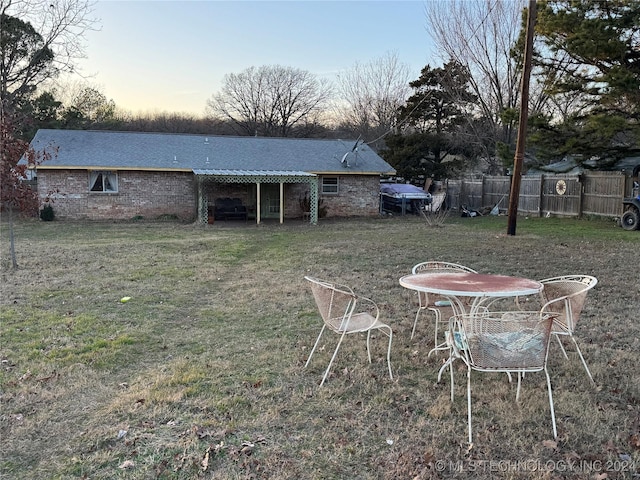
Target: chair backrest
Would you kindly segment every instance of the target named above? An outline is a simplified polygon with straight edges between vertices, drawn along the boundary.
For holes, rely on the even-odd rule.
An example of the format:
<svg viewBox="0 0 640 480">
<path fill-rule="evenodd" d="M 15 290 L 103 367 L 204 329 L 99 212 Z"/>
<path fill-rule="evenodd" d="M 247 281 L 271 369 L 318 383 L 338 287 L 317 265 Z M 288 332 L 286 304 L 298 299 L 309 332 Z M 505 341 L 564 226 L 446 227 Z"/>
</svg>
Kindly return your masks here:
<svg viewBox="0 0 640 480">
<path fill-rule="evenodd" d="M 357 298 L 354 292 L 348 286 L 342 285 L 308 276 L 303 277 L 310 283 L 311 289 L 320 314 L 326 326 L 336 332 L 340 332 L 344 330 L 352 314 L 357 302 Z"/>
<path fill-rule="evenodd" d="M 484 312 L 457 316 L 456 320 L 463 333 L 464 344 L 463 349 L 470 367 L 482 370 L 512 370 L 534 371 L 543 369 L 546 363 L 550 335 L 553 319 L 553 315 L 537 311 Z"/>
<path fill-rule="evenodd" d="M 426 261 L 414 265 L 412 269 L 412 274 L 421 273 L 435 272 L 437 271 L 442 272 L 444 271 L 465 273 L 478 273 L 478 272 L 468 267 L 450 262 L 436 261 Z M 443 296 L 435 294 L 429 294 L 419 291 L 418 298 L 421 308 L 444 298 Z"/>
<path fill-rule="evenodd" d="M 419 273 L 423 273 L 429 271 L 439 270 L 440 271 L 445 270 L 465 272 L 472 273 L 478 273 L 478 272 L 468 267 L 454 263 L 438 261 L 425 261 L 417 264 L 413 266 L 412 271 L 413 274 Z"/>
<path fill-rule="evenodd" d="M 557 313 L 556 324 L 566 331 L 566 333 L 572 334 L 583 309 L 587 296 L 588 291 L 594 287 L 597 283 L 597 278 L 587 275 L 568 275 L 544 279 L 540 281 L 544 286 L 542 296 L 545 303 L 543 309 L 548 312 Z"/>
</svg>

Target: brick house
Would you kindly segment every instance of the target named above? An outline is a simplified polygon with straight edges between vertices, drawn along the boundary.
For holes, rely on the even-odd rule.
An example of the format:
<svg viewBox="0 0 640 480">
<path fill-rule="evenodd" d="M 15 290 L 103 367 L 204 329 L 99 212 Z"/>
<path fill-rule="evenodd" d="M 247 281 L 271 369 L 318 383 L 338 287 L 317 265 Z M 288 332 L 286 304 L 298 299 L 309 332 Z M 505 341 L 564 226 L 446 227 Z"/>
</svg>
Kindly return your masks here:
<svg viewBox="0 0 640 480">
<path fill-rule="evenodd" d="M 35 174 L 41 204 L 50 195 L 57 218 L 66 219 L 116 220 L 170 216 L 185 220 L 209 221 L 219 199 L 232 198 L 241 203 L 252 220 L 303 218 L 307 216 L 312 224 L 318 219 L 318 200 L 326 208 L 326 217 L 373 216 L 379 214 L 379 189 L 381 175 L 393 175 L 394 169 L 365 144 L 351 140 L 299 139 L 101 131 L 59 130 L 42 129 L 37 132 L 30 145 L 37 150 L 57 148 L 57 155 L 37 167 Z M 309 212 L 302 211 L 301 198 L 311 198 Z"/>
</svg>

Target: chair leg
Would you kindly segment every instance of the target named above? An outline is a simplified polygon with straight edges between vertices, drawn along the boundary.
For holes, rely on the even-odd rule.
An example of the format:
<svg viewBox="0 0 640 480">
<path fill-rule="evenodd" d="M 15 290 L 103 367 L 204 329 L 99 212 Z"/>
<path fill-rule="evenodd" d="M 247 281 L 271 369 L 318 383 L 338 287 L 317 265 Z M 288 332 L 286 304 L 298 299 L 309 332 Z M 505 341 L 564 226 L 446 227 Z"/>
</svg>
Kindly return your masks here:
<svg viewBox="0 0 640 480">
<path fill-rule="evenodd" d="M 449 365 L 450 375 L 450 387 L 451 401 L 453 404 L 454 398 L 454 380 L 453 363 L 453 359 Z"/>
<path fill-rule="evenodd" d="M 562 344 L 561 340 L 559 335 L 555 335 L 556 338 L 564 356 L 567 361 L 568 359 L 568 357 L 563 345 Z"/>
<path fill-rule="evenodd" d="M 393 380 L 392 368 L 391 365 L 390 358 L 392 342 L 392 330 L 389 326 L 389 335 L 388 333 L 389 339 L 389 343 L 387 353 L 387 361 L 391 380 Z"/>
<path fill-rule="evenodd" d="M 435 319 L 434 347 L 430 350 L 428 354 L 428 358 L 435 352 L 441 350 L 448 350 L 448 347 L 446 346 L 446 342 L 438 344 L 438 337 L 439 325 L 442 319 L 441 314 L 439 309 L 433 308 L 429 308 L 430 311 L 434 313 Z"/>
<path fill-rule="evenodd" d="M 307 367 L 310 362 L 311 358 L 315 351 L 322 335 L 326 327 L 327 326 L 323 324 L 323 326 L 312 349 L 312 350 L 309 355 L 307 362 L 305 364 L 305 368 Z"/>
<path fill-rule="evenodd" d="M 445 362 L 440 368 L 438 373 L 437 382 L 439 383 L 441 379 L 443 372 L 448 366 L 450 371 L 450 376 L 451 402 L 455 401 L 454 400 L 454 380 L 453 363 L 455 359 L 452 349 L 449 346 L 449 358 Z"/>
<path fill-rule="evenodd" d="M 434 349 L 438 349 L 438 329 L 441 318 L 441 315 L 439 310 L 437 309 L 433 309 L 430 311 L 434 312 L 435 318 L 435 322 L 434 343 Z M 429 354 L 431 353 L 430 351 Z"/>
<path fill-rule="evenodd" d="M 467 378 L 467 406 L 468 428 L 468 436 L 469 444 L 472 445 L 472 436 L 471 413 L 471 369 L 468 365 Z"/>
<path fill-rule="evenodd" d="M 451 387 L 451 403 L 453 403 L 453 361 L 456 359 L 450 355 L 446 362 L 444 362 L 438 371 L 438 384 L 442 378 L 442 372 L 444 372 L 445 368 L 449 367 L 449 372 L 450 380 L 449 384 Z"/>
<path fill-rule="evenodd" d="M 413 339 L 414 337 L 417 324 L 420 313 L 424 308 L 425 307 L 419 306 L 418 311 L 417 309 L 416 315 L 414 320 L 414 324 L 412 330 L 411 337 L 409 338 Z"/>
<path fill-rule="evenodd" d="M 441 379 L 442 375 L 442 374 L 444 371 L 453 361 L 452 355 L 450 353 L 450 356 L 440 368 L 438 373 L 437 382 L 439 383 Z"/>
<path fill-rule="evenodd" d="M 571 338 L 575 346 L 583 365 L 591 381 L 591 382 L 594 386 L 596 385 L 591 373 L 588 367 L 580 349 L 577 343 L 577 342 L 573 336 L 571 336 Z"/>
<path fill-rule="evenodd" d="M 552 422 L 554 437 L 555 440 L 557 437 L 557 429 L 555 415 L 553 400 L 551 383 L 547 368 L 545 365 L 544 372 L 545 372 L 548 389 L 548 393 L 549 399 Z"/>
<path fill-rule="evenodd" d="M 343 339 L 344 339 L 345 333 L 343 332 L 337 345 L 332 357 L 326 370 L 320 385 L 320 387 L 323 385 L 329 373 L 332 366 L 332 364 L 337 354 Z"/>
</svg>

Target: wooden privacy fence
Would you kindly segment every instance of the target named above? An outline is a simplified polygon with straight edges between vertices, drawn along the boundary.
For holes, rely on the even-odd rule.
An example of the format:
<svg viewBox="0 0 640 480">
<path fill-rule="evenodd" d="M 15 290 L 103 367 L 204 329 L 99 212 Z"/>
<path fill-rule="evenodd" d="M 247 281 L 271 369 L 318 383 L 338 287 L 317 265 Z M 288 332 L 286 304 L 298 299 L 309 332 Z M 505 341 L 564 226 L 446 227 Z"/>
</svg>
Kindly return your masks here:
<svg viewBox="0 0 640 480">
<path fill-rule="evenodd" d="M 632 178 L 621 172 L 591 172 L 578 175 L 560 175 L 556 174 L 529 176 L 522 176 L 518 207 L 518 213 L 523 214 L 541 216 L 550 215 L 579 217 L 583 215 L 589 215 L 617 217 L 621 216 L 623 211 L 623 198 L 631 196 L 632 186 Z M 448 200 L 450 208 L 459 209 L 463 206 L 475 210 L 490 209 L 497 205 L 501 213 L 506 213 L 509 203 L 511 176 L 486 176 L 481 178 L 452 180 L 446 182 Z"/>
</svg>

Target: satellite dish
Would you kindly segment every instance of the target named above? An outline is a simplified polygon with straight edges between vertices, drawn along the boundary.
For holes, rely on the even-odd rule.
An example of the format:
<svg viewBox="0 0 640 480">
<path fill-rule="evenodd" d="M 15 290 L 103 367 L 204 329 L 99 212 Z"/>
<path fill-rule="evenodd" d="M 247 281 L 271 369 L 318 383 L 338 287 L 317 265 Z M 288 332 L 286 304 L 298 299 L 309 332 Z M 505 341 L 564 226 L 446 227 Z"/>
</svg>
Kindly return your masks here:
<svg viewBox="0 0 640 480">
<path fill-rule="evenodd" d="M 351 150 L 351 153 L 353 153 L 355 157 L 355 164 L 357 167 L 358 155 L 358 147 L 361 140 L 361 135 L 359 135 L 359 136 Z M 364 143 L 364 141 L 361 142 Z"/>
<path fill-rule="evenodd" d="M 359 143 L 361 139 L 361 135 L 359 135 L 359 136 L 351 150 L 353 152 L 357 152 L 358 147 L 358 143 Z"/>
</svg>

